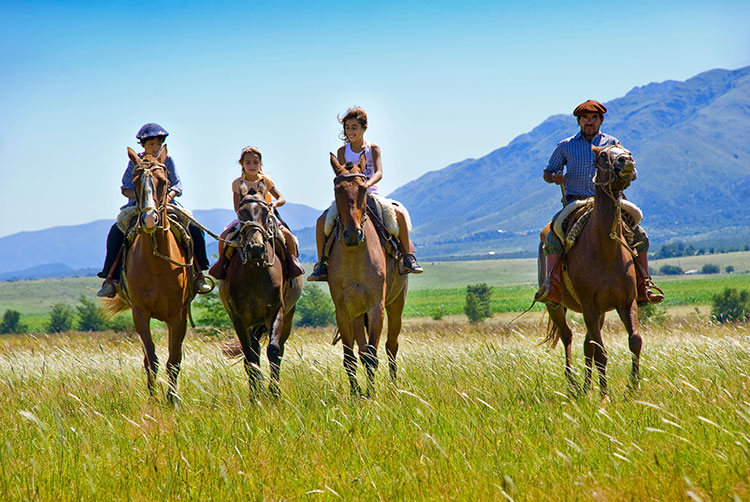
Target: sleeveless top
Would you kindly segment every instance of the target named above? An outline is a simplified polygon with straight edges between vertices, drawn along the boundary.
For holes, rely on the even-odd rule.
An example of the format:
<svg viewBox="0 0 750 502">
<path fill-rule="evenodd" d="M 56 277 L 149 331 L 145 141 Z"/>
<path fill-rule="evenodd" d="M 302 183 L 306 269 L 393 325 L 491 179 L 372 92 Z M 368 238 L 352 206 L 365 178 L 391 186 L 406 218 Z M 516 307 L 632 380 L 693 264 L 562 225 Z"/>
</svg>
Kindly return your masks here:
<svg viewBox="0 0 750 502">
<path fill-rule="evenodd" d="M 247 193 L 249 189 L 254 188 L 257 190 L 257 185 L 260 180 L 264 180 L 267 190 L 265 197 L 267 203 L 272 203 L 272 196 L 270 192 L 274 187 L 273 181 L 266 175 L 261 172 L 258 175 L 258 180 L 254 181 L 246 180 L 241 176 L 234 180 L 232 184 L 232 191 L 240 196 L 240 198 L 244 197 Z"/>
<path fill-rule="evenodd" d="M 364 173 L 368 182 L 374 174 L 374 163 L 372 155 L 371 146 L 368 142 L 364 142 L 364 148 L 363 152 L 352 152 L 351 145 L 348 141 L 345 145 L 344 159 L 346 163 L 351 162 L 354 164 L 358 163 L 361 155 L 364 151 L 367 163 L 364 172 Z M 372 186 L 368 188 L 368 193 L 378 193 L 378 189 L 377 186 Z"/>
</svg>

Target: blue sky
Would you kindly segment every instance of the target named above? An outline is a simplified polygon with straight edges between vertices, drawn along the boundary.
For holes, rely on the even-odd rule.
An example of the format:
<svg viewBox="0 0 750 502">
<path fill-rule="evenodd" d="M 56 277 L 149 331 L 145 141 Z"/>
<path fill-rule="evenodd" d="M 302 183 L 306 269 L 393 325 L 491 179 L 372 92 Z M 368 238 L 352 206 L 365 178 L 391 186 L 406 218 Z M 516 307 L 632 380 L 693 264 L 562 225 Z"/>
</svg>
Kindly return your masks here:
<svg viewBox="0 0 750 502">
<path fill-rule="evenodd" d="M 648 82 L 685 79 L 712 68 L 734 69 L 750 64 L 750 2 L 538 2 L 197 2 L 0 2 L 0 176 L 0 235 L 115 217 L 124 200 L 118 190 L 127 159 L 126 146 L 137 147 L 134 135 L 144 122 L 158 122 L 172 133 L 167 142 L 185 186 L 181 203 L 192 209 L 232 208 L 230 184 L 240 171 L 236 160 L 243 146 L 257 145 L 264 153 L 264 167 L 288 201 L 324 208 L 331 201 L 332 176 L 327 153 L 339 147 L 337 115 L 356 104 L 364 107 L 371 118 L 367 138 L 381 146 L 385 168 L 380 190 L 387 193 L 424 173 L 470 157 L 480 157 L 504 145 L 554 113 L 568 113 L 584 99 L 610 100 Z"/>
</svg>

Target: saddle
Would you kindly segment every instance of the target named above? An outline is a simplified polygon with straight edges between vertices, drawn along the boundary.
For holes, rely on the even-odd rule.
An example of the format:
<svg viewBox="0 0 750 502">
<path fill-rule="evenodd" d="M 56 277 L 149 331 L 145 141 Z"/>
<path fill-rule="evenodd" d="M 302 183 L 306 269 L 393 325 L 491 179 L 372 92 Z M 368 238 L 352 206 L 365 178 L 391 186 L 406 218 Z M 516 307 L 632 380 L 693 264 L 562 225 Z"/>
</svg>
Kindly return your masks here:
<svg viewBox="0 0 750 502">
<path fill-rule="evenodd" d="M 565 206 L 561 212 L 555 217 L 551 225 L 551 230 L 563 244 L 564 249 L 566 253 L 574 246 L 578 238 L 589 219 L 594 205 L 594 198 L 590 198 L 573 201 Z M 634 204 L 626 200 L 621 201 L 622 207 L 621 219 L 623 223 L 624 238 L 629 243 L 633 244 L 634 234 L 633 229 L 639 224 L 643 216 L 641 210 Z"/>
</svg>

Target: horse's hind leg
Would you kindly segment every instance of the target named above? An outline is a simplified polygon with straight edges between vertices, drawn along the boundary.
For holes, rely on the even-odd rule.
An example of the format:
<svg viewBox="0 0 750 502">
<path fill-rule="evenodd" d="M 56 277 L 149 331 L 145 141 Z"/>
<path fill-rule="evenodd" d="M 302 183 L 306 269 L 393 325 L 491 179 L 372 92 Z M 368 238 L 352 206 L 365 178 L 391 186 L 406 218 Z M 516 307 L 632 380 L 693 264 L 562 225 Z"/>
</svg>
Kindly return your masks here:
<svg viewBox="0 0 750 502">
<path fill-rule="evenodd" d="M 171 319 L 168 324 L 169 354 L 166 369 L 169 379 L 169 387 L 166 396 L 169 402 L 175 403 L 177 396 L 177 380 L 180 370 L 182 355 L 182 348 L 187 327 L 187 312 L 182 312 Z"/>
<path fill-rule="evenodd" d="M 271 394 L 277 397 L 280 395 L 279 380 L 281 360 L 283 353 L 284 342 L 288 336 L 291 329 L 291 323 L 286 323 L 282 305 L 279 310 L 271 326 L 267 351 L 267 355 L 269 362 L 271 377 L 269 384 L 269 390 Z"/>
<path fill-rule="evenodd" d="M 591 388 L 592 372 L 592 362 L 596 364 L 599 376 L 600 392 L 603 397 L 608 394 L 608 389 L 606 375 L 607 354 L 603 344 L 601 333 L 601 326 L 603 325 L 604 315 L 592 310 L 584 313 L 584 319 L 587 329 L 584 351 L 586 362 L 586 377 L 583 390 L 587 391 Z"/>
<path fill-rule="evenodd" d="M 573 334 L 566 322 L 566 315 L 567 309 L 561 306 L 554 308 L 547 307 L 551 322 L 552 321 L 559 333 L 559 337 L 563 345 L 565 358 L 565 373 L 568 383 L 569 391 L 574 395 L 580 394 L 580 387 L 576 379 L 573 365 L 572 348 L 572 344 Z"/>
<path fill-rule="evenodd" d="M 397 375 L 397 368 L 396 357 L 399 347 L 398 338 L 402 324 L 402 316 L 406 295 L 406 290 L 390 304 L 386 307 L 387 313 L 388 330 L 386 344 L 386 349 L 391 380 L 395 382 Z"/>
<path fill-rule="evenodd" d="M 357 359 L 353 351 L 354 337 L 352 327 L 352 323 L 348 320 L 337 314 L 337 324 L 341 338 L 344 352 L 343 363 L 350 385 L 350 389 L 352 396 L 360 397 L 361 393 L 361 389 L 356 379 Z"/>
<path fill-rule="evenodd" d="M 155 380 L 158 369 L 158 359 L 155 352 L 155 348 L 150 329 L 150 318 L 141 310 L 133 307 L 132 312 L 134 326 L 141 339 L 144 353 L 144 365 L 147 376 L 147 384 L 150 396 L 154 398 L 155 392 Z"/>
<path fill-rule="evenodd" d="M 639 333 L 638 317 L 637 312 L 637 307 L 634 300 L 631 304 L 617 309 L 618 314 L 628 333 L 628 340 L 629 348 L 632 354 L 632 367 L 630 377 L 630 387 L 637 390 L 640 384 L 640 376 L 639 363 L 642 344 L 642 339 Z"/>
</svg>

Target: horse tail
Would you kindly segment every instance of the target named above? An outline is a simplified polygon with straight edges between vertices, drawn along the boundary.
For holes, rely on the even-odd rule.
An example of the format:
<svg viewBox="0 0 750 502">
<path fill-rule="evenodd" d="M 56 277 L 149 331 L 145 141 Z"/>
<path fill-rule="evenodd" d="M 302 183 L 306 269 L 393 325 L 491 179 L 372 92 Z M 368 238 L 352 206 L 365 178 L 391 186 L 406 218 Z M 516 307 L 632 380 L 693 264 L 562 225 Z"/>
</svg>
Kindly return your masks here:
<svg viewBox="0 0 750 502">
<path fill-rule="evenodd" d="M 131 308 L 129 303 L 119 295 L 118 295 L 113 298 L 105 298 L 101 300 L 102 309 L 106 319 L 110 319 L 119 313 L 127 311 Z"/>
<path fill-rule="evenodd" d="M 560 333 L 559 329 L 555 323 L 549 317 L 547 327 L 547 333 L 544 339 L 538 344 L 541 345 L 548 344 L 551 348 L 555 348 L 560 338 Z"/>
</svg>

